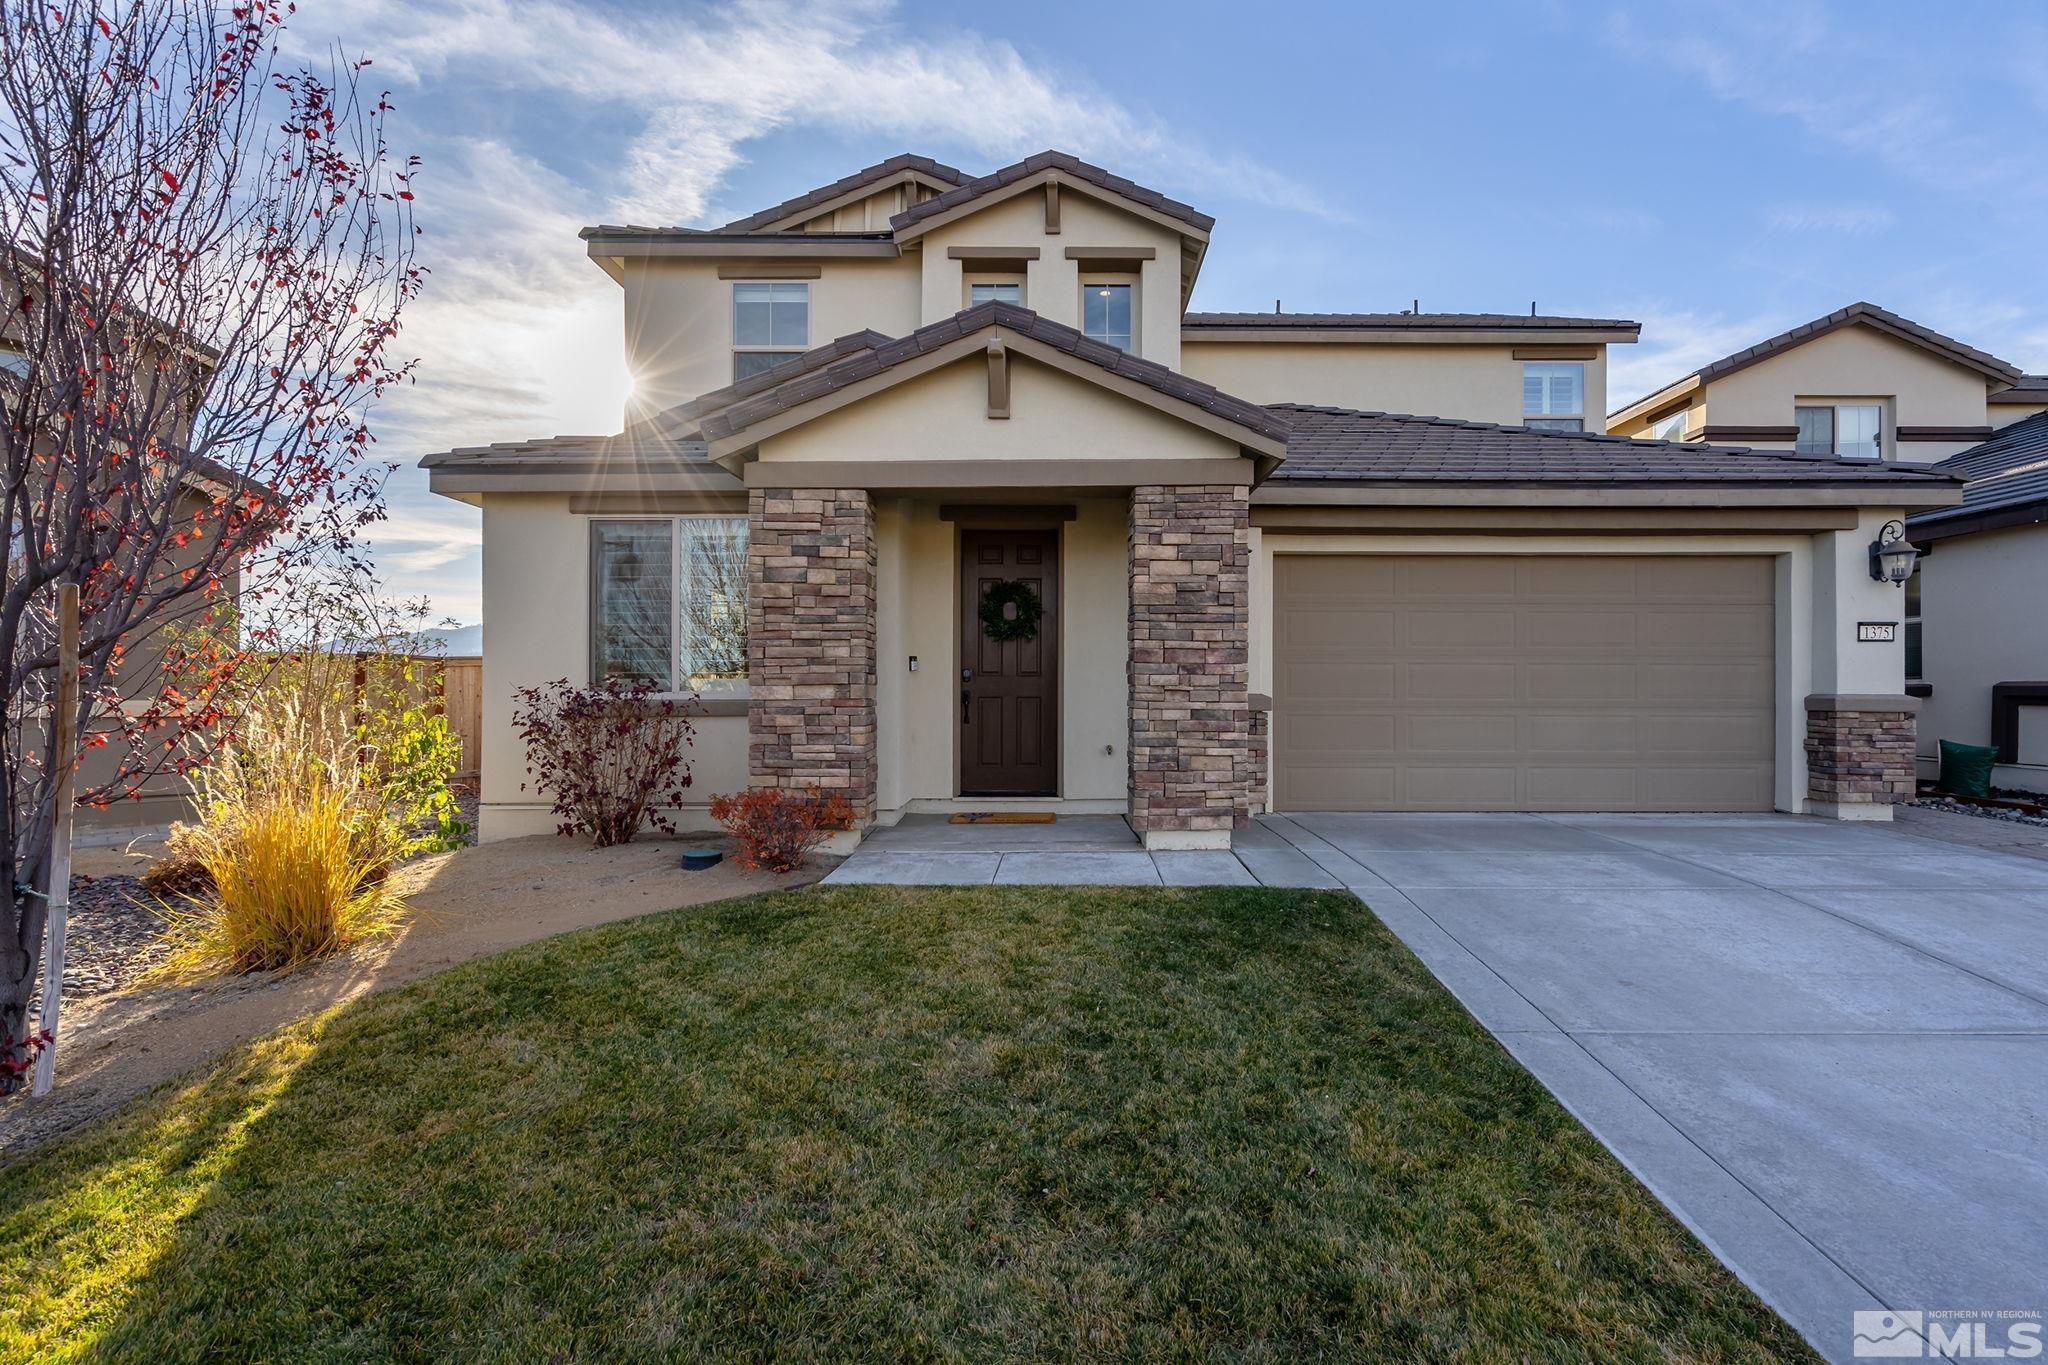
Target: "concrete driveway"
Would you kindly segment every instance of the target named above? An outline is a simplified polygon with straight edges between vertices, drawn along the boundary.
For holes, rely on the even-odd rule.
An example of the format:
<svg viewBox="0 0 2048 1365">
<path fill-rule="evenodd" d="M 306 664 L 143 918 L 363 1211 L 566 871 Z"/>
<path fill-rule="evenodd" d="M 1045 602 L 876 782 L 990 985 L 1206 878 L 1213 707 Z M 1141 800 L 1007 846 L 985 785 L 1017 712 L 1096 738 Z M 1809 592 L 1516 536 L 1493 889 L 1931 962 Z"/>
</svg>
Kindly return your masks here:
<svg viewBox="0 0 2048 1365">
<path fill-rule="evenodd" d="M 1851 1359 L 1855 1310 L 2048 1310 L 2048 862 L 1920 838 L 1902 829 L 1779 816 L 1376 816 L 1329 814 L 1266 817 L 1256 839 L 1277 836 L 1368 902 L 1490 1030 L 1746 1281 L 1830 1358 Z"/>
</svg>

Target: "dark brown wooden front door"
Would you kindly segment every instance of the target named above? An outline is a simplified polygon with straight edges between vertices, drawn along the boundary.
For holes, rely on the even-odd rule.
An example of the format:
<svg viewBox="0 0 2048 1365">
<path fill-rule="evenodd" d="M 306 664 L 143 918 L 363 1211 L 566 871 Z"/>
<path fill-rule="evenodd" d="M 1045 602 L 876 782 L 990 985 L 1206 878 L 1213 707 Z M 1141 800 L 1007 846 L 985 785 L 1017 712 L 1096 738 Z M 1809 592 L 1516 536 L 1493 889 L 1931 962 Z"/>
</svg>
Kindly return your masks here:
<svg viewBox="0 0 2048 1365">
<path fill-rule="evenodd" d="M 1057 531 L 969 529 L 962 531 L 961 566 L 960 790 L 964 795 L 1055 795 L 1058 782 L 1058 645 L 1060 628 Z M 1037 593 L 1043 612 L 1035 638 L 999 642 L 988 637 L 979 612 L 985 591 L 1008 579 L 1026 583 Z"/>
</svg>

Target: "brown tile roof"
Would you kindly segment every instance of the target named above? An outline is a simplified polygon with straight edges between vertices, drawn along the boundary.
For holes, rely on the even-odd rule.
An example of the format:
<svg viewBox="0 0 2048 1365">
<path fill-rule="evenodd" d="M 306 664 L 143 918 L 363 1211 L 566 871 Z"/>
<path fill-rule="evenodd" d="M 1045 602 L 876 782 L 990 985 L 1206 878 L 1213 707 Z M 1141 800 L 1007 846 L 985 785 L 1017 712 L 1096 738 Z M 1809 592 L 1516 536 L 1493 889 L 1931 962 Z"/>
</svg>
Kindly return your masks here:
<svg viewBox="0 0 2048 1365">
<path fill-rule="evenodd" d="M 1279 403 L 1272 408 L 1290 424 L 1287 458 L 1270 480 L 1282 482 L 1529 484 L 1788 484 L 1955 483 L 1952 475 L 1879 463 L 1727 447 L 1542 430 L 1448 419 Z"/>
<path fill-rule="evenodd" d="M 1935 468 L 1967 477 L 1962 503 L 1916 515 L 1908 521 L 1909 534 L 1931 538 L 1973 530 L 2023 524 L 2048 519 L 2048 411 L 2012 423 L 1990 439 L 1940 462 Z"/>
<path fill-rule="evenodd" d="M 708 471 L 723 471 L 710 462 L 703 442 L 675 440 L 649 434 L 621 433 L 610 435 L 569 435 L 458 448 L 423 456 L 418 465 L 427 469 L 487 466 L 509 472 L 573 467 L 600 467 L 620 461 L 647 464 L 674 463 L 704 466 Z"/>
<path fill-rule="evenodd" d="M 1051 169 L 1188 224 L 1206 234 L 1214 225 L 1214 219 L 1188 205 L 1063 152 L 1049 149 L 915 205 L 892 218 L 892 225 L 899 230 L 1046 170 Z"/>
<path fill-rule="evenodd" d="M 1183 330 L 1288 329 L 1317 330 L 1625 330 L 1638 333 L 1642 324 L 1631 320 L 1487 313 L 1314 313 L 1190 312 L 1183 316 Z"/>
<path fill-rule="evenodd" d="M 880 373 L 981 330 L 998 327 L 1049 346 L 1273 440 L 1287 439 L 1288 423 L 1276 411 L 1242 400 L 1166 367 L 1088 338 L 1074 329 L 1011 303 L 985 303 L 833 364 L 785 380 L 766 391 L 701 417 L 701 431 L 713 441 L 844 386 Z"/>
<path fill-rule="evenodd" d="M 915 171 L 953 186 L 963 185 L 970 179 L 966 173 L 927 157 L 905 152 L 743 218 L 728 223 L 716 231 L 727 233 L 753 232 L 906 171 Z"/>
<path fill-rule="evenodd" d="M 1995 404 L 2048 404 L 2048 375 L 2022 374 L 2013 387 L 1990 394 L 1988 402 Z"/>
<path fill-rule="evenodd" d="M 2004 383 L 2013 383 L 2022 378 L 2020 371 L 2008 362 L 1868 302 L 1857 302 L 1736 352 L 1682 376 L 1612 411 L 1618 413 L 1639 405 L 1690 379 L 1707 383 L 1848 325 L 1865 325 Z"/>
<path fill-rule="evenodd" d="M 656 414 L 648 423 L 651 430 L 661 436 L 677 440 L 694 437 L 699 418 L 839 361 L 890 343 L 894 339 L 870 329 L 840 337 L 797 355 L 764 371 Z"/>
</svg>

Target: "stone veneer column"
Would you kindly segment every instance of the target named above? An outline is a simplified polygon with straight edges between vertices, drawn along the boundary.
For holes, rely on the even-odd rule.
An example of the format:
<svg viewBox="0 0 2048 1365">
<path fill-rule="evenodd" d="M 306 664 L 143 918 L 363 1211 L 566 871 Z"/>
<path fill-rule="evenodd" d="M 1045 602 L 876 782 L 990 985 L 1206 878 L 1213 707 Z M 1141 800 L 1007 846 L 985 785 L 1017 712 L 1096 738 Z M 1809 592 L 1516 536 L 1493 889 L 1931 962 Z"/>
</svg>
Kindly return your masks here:
<svg viewBox="0 0 2048 1365">
<path fill-rule="evenodd" d="M 1129 546 L 1129 823 L 1149 847 L 1227 847 L 1231 830 L 1248 821 L 1249 727 L 1247 684 L 1249 584 L 1249 489 L 1231 484 L 1177 487 L 1145 486 L 1134 489 L 1130 501 Z"/>
<path fill-rule="evenodd" d="M 1889 820 L 1893 803 L 1911 800 L 1916 792 L 1916 699 L 1910 697 L 1827 694 L 1806 697 L 1809 798 L 1811 813 L 1840 819 Z"/>
<path fill-rule="evenodd" d="M 856 831 L 872 822 L 876 799 L 876 552 L 870 495 L 862 489 L 752 489 L 749 494 L 749 727 L 751 776 L 755 786 L 841 791 L 853 806 Z"/>
</svg>

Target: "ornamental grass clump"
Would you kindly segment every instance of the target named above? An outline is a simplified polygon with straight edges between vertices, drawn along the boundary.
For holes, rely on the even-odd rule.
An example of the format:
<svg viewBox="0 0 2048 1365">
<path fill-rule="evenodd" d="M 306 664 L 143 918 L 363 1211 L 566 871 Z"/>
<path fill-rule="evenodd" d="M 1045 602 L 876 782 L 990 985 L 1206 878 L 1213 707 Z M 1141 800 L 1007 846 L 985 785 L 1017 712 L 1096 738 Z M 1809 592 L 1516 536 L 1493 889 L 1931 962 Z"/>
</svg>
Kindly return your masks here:
<svg viewBox="0 0 2048 1365">
<path fill-rule="evenodd" d="M 409 830 L 379 789 L 372 752 L 359 747 L 352 727 L 336 725 L 289 697 L 248 715 L 214 760 L 201 770 L 200 819 L 173 831 L 171 855 L 203 869 L 212 889 L 163 905 L 173 949 L 155 973 L 171 979 L 288 968 L 394 930 L 406 907 L 387 874 L 408 851 Z"/>
</svg>

